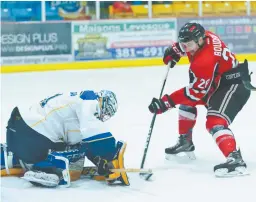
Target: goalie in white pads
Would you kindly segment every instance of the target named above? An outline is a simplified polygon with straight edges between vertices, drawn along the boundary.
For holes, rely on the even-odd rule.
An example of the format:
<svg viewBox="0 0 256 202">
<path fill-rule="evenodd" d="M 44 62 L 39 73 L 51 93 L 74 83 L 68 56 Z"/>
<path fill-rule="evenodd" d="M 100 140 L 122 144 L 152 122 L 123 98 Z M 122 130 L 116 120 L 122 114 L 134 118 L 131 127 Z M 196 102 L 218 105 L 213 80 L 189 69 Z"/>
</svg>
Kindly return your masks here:
<svg viewBox="0 0 256 202">
<path fill-rule="evenodd" d="M 116 95 L 112 92 L 107 90 L 103 90 L 97 93 L 93 91 L 88 91 L 64 93 L 60 93 L 47 98 L 38 103 L 26 108 L 20 107 L 15 107 L 8 122 L 6 138 L 8 143 L 1 145 L 1 174 L 4 169 L 8 174 L 12 168 L 21 167 L 26 170 L 23 178 L 35 185 L 50 187 L 55 187 L 59 185 L 70 186 L 70 167 L 78 167 L 78 170 L 82 170 L 84 165 L 84 159 L 88 158 L 97 168 L 98 175 L 103 175 L 109 183 L 119 182 L 124 185 L 129 185 L 129 181 L 125 172 L 111 172 L 110 169 L 115 169 L 124 168 L 123 157 L 127 143 L 120 141 L 116 142 L 110 131 L 106 129 L 105 122 L 112 117 L 116 113 L 118 106 Z"/>
</svg>

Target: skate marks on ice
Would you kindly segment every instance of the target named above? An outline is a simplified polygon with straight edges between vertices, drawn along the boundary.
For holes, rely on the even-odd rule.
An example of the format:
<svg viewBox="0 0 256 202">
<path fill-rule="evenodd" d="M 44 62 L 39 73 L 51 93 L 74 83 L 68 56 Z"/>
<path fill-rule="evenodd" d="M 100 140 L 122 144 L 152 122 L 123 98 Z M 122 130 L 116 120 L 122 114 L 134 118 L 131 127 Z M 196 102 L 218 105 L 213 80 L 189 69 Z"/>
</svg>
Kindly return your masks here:
<svg viewBox="0 0 256 202">
<path fill-rule="evenodd" d="M 171 194 L 172 199 L 180 199 L 180 195 L 184 195 L 184 190 L 187 194 L 182 197 L 182 201 L 191 200 L 191 195 L 200 195 L 203 189 L 205 194 L 213 195 L 209 201 L 215 201 L 221 196 L 213 194 L 213 190 L 221 194 L 225 198 L 228 192 L 237 192 L 236 196 L 229 195 L 233 202 L 240 201 L 236 198 L 245 194 L 250 195 L 254 188 L 250 185 L 255 183 L 256 179 L 256 162 L 247 162 L 248 168 L 253 175 L 236 178 L 215 178 L 213 171 L 213 167 L 217 162 L 210 159 L 197 157 L 197 159 L 193 161 L 185 161 L 185 160 L 178 162 L 161 159 L 157 160 L 150 168 L 152 168 L 154 174 L 152 177 L 151 181 L 141 180 L 138 173 L 129 173 L 130 186 L 109 186 L 103 181 L 96 181 L 88 179 L 81 179 L 71 183 L 71 188 L 52 188 L 54 189 L 36 187 L 25 181 L 17 177 L 10 177 L 2 178 L 2 183 L 1 187 L 2 195 L 1 201 L 6 202 L 43 202 L 48 201 L 63 202 L 78 201 L 78 202 L 86 200 L 95 201 L 100 201 L 105 200 L 113 202 L 127 202 L 132 200 L 136 201 L 155 201 L 168 198 Z M 192 201 L 205 201 L 205 198 L 201 200 L 194 197 Z M 226 190 L 222 190 L 224 186 Z"/>
<path fill-rule="evenodd" d="M 9 176 L 11 177 L 1 177 L 1 188 L 6 188 L 21 189 L 25 189 L 33 187 L 34 186 L 30 183 L 18 177 L 14 176 Z"/>
<path fill-rule="evenodd" d="M 112 191 L 117 190 L 117 192 L 118 192 L 131 195 L 132 194 L 147 195 L 153 197 L 158 195 L 155 194 L 150 192 L 144 191 L 146 190 L 141 189 L 141 187 L 144 187 L 148 184 L 145 181 L 140 179 L 138 173 L 129 173 L 128 175 L 130 183 L 130 186 L 121 186 L 116 184 L 108 185 L 106 181 L 98 181 L 86 179 L 86 176 L 83 180 L 83 178 L 75 182 L 71 183 L 71 188 L 80 188 L 88 190 L 89 189 L 95 190 L 95 188 L 98 190 L 102 190 L 102 189 L 106 190 L 110 190 Z"/>
<path fill-rule="evenodd" d="M 146 189 L 147 185 L 147 182 L 140 180 L 138 174 L 134 173 L 128 176 L 132 184 L 129 186 L 107 185 L 106 181 L 98 181 L 87 179 L 81 179 L 74 182 L 71 182 L 71 186 L 68 188 L 59 188 L 61 187 L 52 188 L 36 187 L 24 180 L 20 178 L 16 177 L 10 177 L 2 178 L 1 192 L 1 202 L 40 202 L 51 201 L 54 199 L 55 202 L 60 202 L 81 201 L 85 200 L 83 197 L 86 192 L 86 200 L 94 201 L 100 201 L 105 200 L 113 202 L 118 201 L 118 202 L 122 201 L 127 202 L 138 198 L 142 200 L 147 200 L 148 198 L 157 200 L 159 198 L 157 194 L 152 193 L 151 191 Z"/>
<path fill-rule="evenodd" d="M 176 173 L 194 175 L 206 175 L 210 177 L 217 178 L 214 173 L 213 168 L 216 164 L 221 163 L 221 160 L 215 160 L 208 159 L 205 157 L 196 157 L 196 159 L 192 159 L 185 155 L 181 155 L 177 156 L 173 155 L 168 155 L 166 159 L 161 159 L 157 161 L 159 162 L 155 162 L 156 167 L 151 166 L 152 169 L 154 174 L 152 177 L 152 179 L 154 175 L 154 179 L 158 179 L 158 176 L 162 177 L 165 173 L 170 173 L 170 175 L 172 175 Z M 237 177 L 242 177 L 240 176 L 248 177 L 251 175 L 255 174 L 256 176 L 256 162 L 250 161 L 246 161 L 247 165 L 247 172 L 243 175 L 238 175 Z M 224 162 L 225 160 L 224 158 L 222 161 Z M 237 176 L 230 176 L 231 177 L 235 177 Z M 227 175 L 226 178 L 229 177 Z"/>
</svg>

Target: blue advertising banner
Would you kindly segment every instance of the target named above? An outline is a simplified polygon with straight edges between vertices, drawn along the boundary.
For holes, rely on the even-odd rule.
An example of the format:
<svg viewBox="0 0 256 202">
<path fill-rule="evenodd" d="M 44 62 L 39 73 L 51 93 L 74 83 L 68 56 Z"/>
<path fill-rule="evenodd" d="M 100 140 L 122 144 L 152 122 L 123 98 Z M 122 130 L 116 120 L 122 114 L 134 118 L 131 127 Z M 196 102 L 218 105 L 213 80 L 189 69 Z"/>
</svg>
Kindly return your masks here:
<svg viewBox="0 0 256 202">
<path fill-rule="evenodd" d="M 175 40 L 177 39 L 176 24 L 176 19 L 153 19 L 151 20 L 144 20 L 106 21 L 95 22 L 91 21 L 83 22 L 73 22 L 72 31 L 73 51 L 75 60 L 99 60 L 118 59 L 141 58 L 162 57 L 165 49 Z"/>
<path fill-rule="evenodd" d="M 239 17 L 215 17 L 193 18 L 181 18 L 177 19 L 177 26 L 178 30 L 187 22 L 197 22 L 203 25 L 206 29 L 215 33 L 220 36 L 220 37 L 226 44 L 232 52 L 237 53 L 256 53 L 256 16 L 246 17 L 248 16 L 241 16 Z"/>
</svg>

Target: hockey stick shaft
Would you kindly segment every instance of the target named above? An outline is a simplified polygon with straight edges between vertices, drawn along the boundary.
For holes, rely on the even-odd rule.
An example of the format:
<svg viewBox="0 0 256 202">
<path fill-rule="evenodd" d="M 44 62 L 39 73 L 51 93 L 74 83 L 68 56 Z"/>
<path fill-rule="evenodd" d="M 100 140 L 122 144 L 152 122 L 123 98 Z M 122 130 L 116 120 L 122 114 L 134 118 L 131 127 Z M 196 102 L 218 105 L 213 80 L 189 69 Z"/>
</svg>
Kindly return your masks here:
<svg viewBox="0 0 256 202">
<path fill-rule="evenodd" d="M 146 169 L 132 168 L 124 168 L 122 169 L 110 169 L 111 172 L 132 172 L 147 173 L 152 173 L 152 169 Z"/>
<path fill-rule="evenodd" d="M 156 112 L 153 116 L 150 126 L 148 134 L 146 141 L 146 142 L 145 146 L 142 160 L 141 164 L 141 168 L 140 166 L 141 170 L 144 166 L 144 165 L 146 158 L 149 145 L 152 134 L 153 129 L 156 118 L 156 114 L 157 116 Z M 163 91 L 165 86 L 169 71 L 170 67 L 170 63 L 169 62 L 167 69 L 167 70 L 164 81 L 162 87 L 159 98 L 159 100 L 162 96 Z"/>
</svg>

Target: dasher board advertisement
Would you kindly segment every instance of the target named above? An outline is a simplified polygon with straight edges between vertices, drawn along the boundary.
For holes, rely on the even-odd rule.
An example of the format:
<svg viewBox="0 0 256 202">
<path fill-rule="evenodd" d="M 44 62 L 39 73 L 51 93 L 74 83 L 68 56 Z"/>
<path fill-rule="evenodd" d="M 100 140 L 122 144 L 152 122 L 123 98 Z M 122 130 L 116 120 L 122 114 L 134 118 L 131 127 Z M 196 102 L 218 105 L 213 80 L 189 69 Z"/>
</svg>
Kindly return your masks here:
<svg viewBox="0 0 256 202">
<path fill-rule="evenodd" d="M 103 21 L 72 22 L 72 39 L 74 55 L 75 60 L 103 60 L 143 58 L 162 57 L 165 49 L 177 39 L 176 23 L 176 19 L 169 18 L 171 19 L 161 19 L 139 20 L 125 20 Z"/>
<path fill-rule="evenodd" d="M 1 24 L 1 62 L 3 65 L 20 64 L 29 64 L 68 61 L 72 60 L 71 33 L 71 23 L 10 23 L 6 24 Z"/>
</svg>

